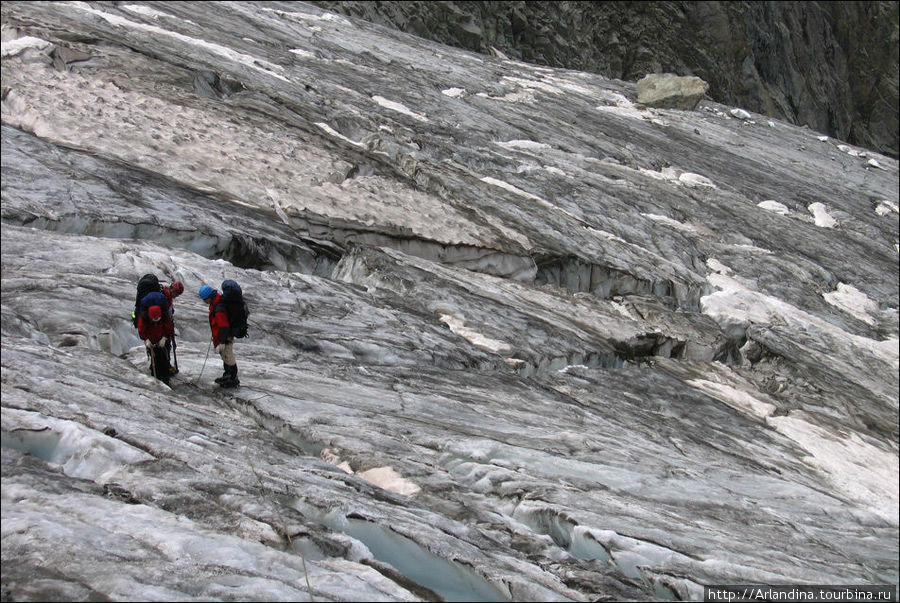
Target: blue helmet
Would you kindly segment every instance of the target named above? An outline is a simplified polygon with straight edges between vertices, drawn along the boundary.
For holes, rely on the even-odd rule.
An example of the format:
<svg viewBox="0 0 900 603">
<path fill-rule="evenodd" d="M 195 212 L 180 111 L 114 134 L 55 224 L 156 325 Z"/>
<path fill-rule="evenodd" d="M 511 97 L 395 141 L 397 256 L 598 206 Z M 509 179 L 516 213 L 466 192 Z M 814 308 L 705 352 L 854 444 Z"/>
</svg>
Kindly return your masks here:
<svg viewBox="0 0 900 603">
<path fill-rule="evenodd" d="M 199 297 L 204 300 L 208 299 L 216 294 L 216 290 L 208 285 L 203 285 L 199 291 Z"/>
</svg>

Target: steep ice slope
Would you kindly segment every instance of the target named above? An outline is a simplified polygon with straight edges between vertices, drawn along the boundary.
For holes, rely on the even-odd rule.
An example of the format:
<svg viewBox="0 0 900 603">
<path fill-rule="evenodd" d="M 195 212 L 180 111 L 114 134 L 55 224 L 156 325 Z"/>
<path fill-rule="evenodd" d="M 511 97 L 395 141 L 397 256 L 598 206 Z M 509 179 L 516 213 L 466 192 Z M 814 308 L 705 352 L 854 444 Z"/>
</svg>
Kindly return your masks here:
<svg viewBox="0 0 900 603">
<path fill-rule="evenodd" d="M 898 164 L 781 123 L 734 117 L 729 108 L 705 103 L 695 112 L 641 109 L 630 84 L 463 53 L 297 3 L 3 3 L 3 587 L 11 598 L 282 599 L 556 599 L 702 597 L 702 584 L 749 582 L 897 583 Z M 181 375 L 172 390 L 151 380 L 129 316 L 135 282 L 145 271 L 185 281 L 188 294 L 176 301 Z M 196 289 L 226 278 L 241 281 L 251 306 L 251 338 L 237 346 L 243 386 L 231 396 L 213 392 L 217 366 Z"/>
</svg>

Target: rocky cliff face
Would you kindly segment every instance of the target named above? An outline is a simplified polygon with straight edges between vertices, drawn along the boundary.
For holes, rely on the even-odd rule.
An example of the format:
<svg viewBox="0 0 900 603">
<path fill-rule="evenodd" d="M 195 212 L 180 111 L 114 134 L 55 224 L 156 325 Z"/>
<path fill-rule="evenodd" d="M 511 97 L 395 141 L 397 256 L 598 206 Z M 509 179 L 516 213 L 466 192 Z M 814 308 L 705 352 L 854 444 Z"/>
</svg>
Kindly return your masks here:
<svg viewBox="0 0 900 603">
<path fill-rule="evenodd" d="M 653 71 L 700 76 L 709 83 L 711 99 L 775 117 L 896 157 L 898 153 L 898 14 L 896 2 L 354 2 L 324 1 L 317 4 L 431 39 L 484 53 L 497 49 L 509 57 L 544 65 L 596 72 L 612 78 L 634 81 Z"/>
<path fill-rule="evenodd" d="M 633 83 L 464 51 L 301 3 L 7 2 L 2 3 L 2 587 L 4 600 L 598 600 L 703 599 L 703 584 L 898 583 L 898 289 L 898 165 L 895 160 L 793 125 L 704 99 L 695 110 L 641 108 Z M 146 351 L 130 322 L 136 282 L 146 272 L 183 281 L 188 292 L 175 302 L 179 373 L 170 388 L 148 376 Z M 242 284 L 250 307 L 251 337 L 236 344 L 241 387 L 223 395 L 213 382 L 221 367 L 210 347 L 207 309 L 195 293 L 228 277 Z"/>
</svg>

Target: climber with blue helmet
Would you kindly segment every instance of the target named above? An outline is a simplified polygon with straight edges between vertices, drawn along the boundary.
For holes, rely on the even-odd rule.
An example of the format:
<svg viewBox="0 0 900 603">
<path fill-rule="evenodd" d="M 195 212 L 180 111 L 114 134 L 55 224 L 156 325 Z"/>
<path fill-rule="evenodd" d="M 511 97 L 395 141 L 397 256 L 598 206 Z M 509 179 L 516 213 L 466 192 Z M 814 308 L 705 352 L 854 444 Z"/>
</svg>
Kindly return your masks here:
<svg viewBox="0 0 900 603">
<path fill-rule="evenodd" d="M 234 337 L 232 335 L 227 306 L 223 301 L 223 296 L 211 286 L 204 284 L 199 290 L 198 295 L 209 307 L 209 321 L 212 337 L 212 343 L 222 359 L 224 368 L 223 375 L 215 380 L 221 387 L 226 388 L 237 387 L 240 383 L 237 376 L 237 366 L 233 348 Z"/>
</svg>

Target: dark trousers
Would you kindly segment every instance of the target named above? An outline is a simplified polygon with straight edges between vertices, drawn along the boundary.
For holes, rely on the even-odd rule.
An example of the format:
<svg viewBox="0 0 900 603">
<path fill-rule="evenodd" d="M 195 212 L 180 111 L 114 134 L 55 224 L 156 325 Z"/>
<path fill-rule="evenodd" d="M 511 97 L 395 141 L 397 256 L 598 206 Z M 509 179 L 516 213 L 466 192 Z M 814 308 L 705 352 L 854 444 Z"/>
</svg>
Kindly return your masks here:
<svg viewBox="0 0 900 603">
<path fill-rule="evenodd" d="M 170 369 L 168 345 L 162 348 L 155 346 L 149 351 L 152 354 L 150 371 L 153 376 L 162 381 L 168 383 L 170 376 Z"/>
</svg>

